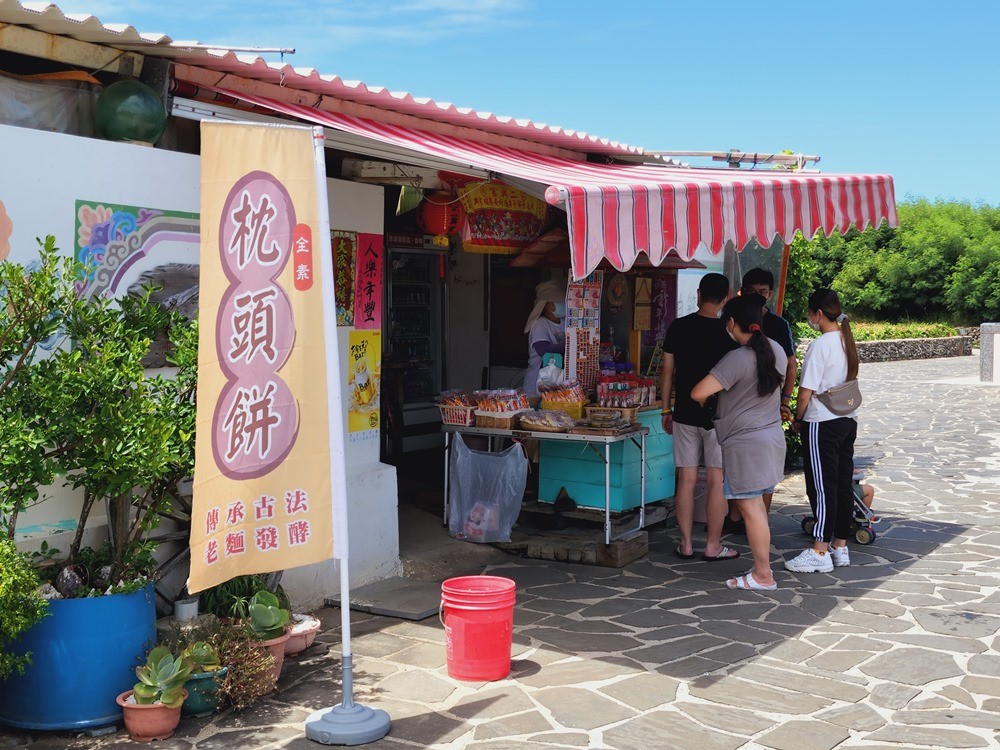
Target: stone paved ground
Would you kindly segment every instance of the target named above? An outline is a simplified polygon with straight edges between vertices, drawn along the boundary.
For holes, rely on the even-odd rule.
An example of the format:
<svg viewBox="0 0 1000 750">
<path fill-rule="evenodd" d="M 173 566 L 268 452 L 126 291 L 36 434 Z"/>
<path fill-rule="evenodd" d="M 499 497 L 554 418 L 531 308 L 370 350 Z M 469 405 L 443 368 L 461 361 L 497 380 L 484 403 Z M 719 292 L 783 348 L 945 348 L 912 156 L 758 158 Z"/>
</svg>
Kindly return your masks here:
<svg viewBox="0 0 1000 750">
<path fill-rule="evenodd" d="M 512 558 L 487 570 L 518 581 L 514 673 L 499 683 L 464 683 L 446 676 L 442 628 L 436 619 L 415 623 L 357 614 L 353 627 L 358 701 L 388 710 L 394 722 L 390 736 L 367 747 L 507 750 L 551 748 L 827 750 L 831 748 L 1000 748 L 1000 512 L 1000 389 L 977 384 L 978 359 L 968 357 L 924 362 L 871 364 L 864 366 L 865 406 L 857 453 L 875 461 L 870 480 L 878 488 L 879 538 L 871 547 L 852 547 L 852 566 L 827 575 L 776 572 L 780 590 L 766 594 L 731 592 L 720 586 L 727 574 L 744 572 L 749 563 L 682 563 L 671 556 L 675 534 L 662 526 L 651 533 L 649 557 L 620 571 Z M 339 700 L 339 611 L 323 611 L 328 628 L 303 658 L 286 666 L 281 692 L 249 712 L 184 722 L 175 739 L 160 744 L 160 748 L 309 748 L 301 727 L 308 713 Z M 798 525 L 806 506 L 801 479 L 793 477 L 780 489 L 773 516 L 775 560 L 799 550 L 807 542 Z M 121 734 L 103 739 L 8 737 L 10 743 L 45 748 L 130 746 Z"/>
</svg>

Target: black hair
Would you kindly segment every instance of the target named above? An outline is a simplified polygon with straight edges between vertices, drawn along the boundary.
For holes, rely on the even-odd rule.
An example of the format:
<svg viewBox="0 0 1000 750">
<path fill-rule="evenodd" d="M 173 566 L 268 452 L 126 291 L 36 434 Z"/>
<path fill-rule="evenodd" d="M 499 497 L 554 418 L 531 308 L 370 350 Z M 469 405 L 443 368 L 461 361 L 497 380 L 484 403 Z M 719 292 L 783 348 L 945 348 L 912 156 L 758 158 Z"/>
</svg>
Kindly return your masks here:
<svg viewBox="0 0 1000 750">
<path fill-rule="evenodd" d="M 716 304 L 722 302 L 728 297 L 730 286 L 728 278 L 722 274 L 716 273 L 708 273 L 701 278 L 698 289 L 701 295 L 701 301 L 712 304 Z"/>
<path fill-rule="evenodd" d="M 843 312 L 839 297 L 834 290 L 826 288 L 821 288 L 812 293 L 808 301 L 808 308 L 810 312 L 821 312 L 829 321 L 836 322 Z M 848 364 L 847 380 L 853 380 L 857 378 L 859 367 L 859 358 L 854 337 L 846 314 L 839 324 L 843 338 Z"/>
<path fill-rule="evenodd" d="M 763 268 L 756 267 L 749 270 L 744 274 L 742 281 L 743 290 L 755 285 L 766 285 L 770 291 L 774 289 L 775 282 L 773 273 Z"/>
<path fill-rule="evenodd" d="M 722 318 L 725 323 L 731 318 L 741 331 L 751 334 L 747 345 L 755 353 L 757 369 L 757 394 L 763 398 L 774 392 L 782 384 L 782 376 L 776 368 L 776 358 L 769 339 L 762 333 L 762 310 L 766 302 L 762 295 L 751 293 L 728 300 L 722 311 Z"/>
</svg>

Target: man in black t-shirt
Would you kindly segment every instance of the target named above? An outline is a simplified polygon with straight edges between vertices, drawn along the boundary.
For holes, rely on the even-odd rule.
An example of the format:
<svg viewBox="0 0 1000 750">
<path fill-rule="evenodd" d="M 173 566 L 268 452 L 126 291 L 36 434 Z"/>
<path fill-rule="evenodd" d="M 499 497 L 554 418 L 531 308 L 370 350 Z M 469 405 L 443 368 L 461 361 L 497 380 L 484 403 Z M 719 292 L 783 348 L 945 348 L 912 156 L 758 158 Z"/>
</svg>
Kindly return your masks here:
<svg viewBox="0 0 1000 750">
<path fill-rule="evenodd" d="M 700 465 L 706 466 L 707 498 L 707 537 L 703 560 L 710 561 L 737 558 L 739 553 L 721 545 L 722 524 L 727 510 L 722 488 L 723 477 L 721 449 L 715 434 L 711 410 L 691 400 L 690 393 L 694 386 L 703 379 L 724 355 L 736 347 L 718 316 L 729 294 L 729 280 L 721 274 L 710 273 L 701 278 L 698 291 L 698 311 L 675 320 L 668 329 L 663 344 L 664 351 L 661 390 L 664 406 L 662 420 L 664 430 L 673 435 L 674 460 L 678 476 L 675 498 L 675 510 L 681 538 L 674 554 L 683 559 L 694 558 L 692 542 L 694 495 Z M 674 408 L 669 407 L 672 387 L 675 391 Z"/>
</svg>

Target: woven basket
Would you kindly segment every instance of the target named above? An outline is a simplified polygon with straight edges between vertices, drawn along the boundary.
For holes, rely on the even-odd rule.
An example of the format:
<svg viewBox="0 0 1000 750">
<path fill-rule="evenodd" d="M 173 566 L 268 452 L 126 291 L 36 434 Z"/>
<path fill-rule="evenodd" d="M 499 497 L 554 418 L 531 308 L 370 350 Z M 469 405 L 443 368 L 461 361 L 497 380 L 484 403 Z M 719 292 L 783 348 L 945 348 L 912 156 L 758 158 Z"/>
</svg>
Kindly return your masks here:
<svg viewBox="0 0 1000 750">
<path fill-rule="evenodd" d="M 468 426 L 472 426 L 476 425 L 475 407 L 471 406 L 449 405 L 439 404 L 442 423 L 447 425 Z"/>
<path fill-rule="evenodd" d="M 609 416 L 616 416 L 630 423 L 636 423 L 639 407 L 611 407 L 587 406 L 585 409 L 588 420 L 596 418 L 598 419 Z"/>
<path fill-rule="evenodd" d="M 516 430 L 521 412 L 489 412 L 478 410 L 475 411 L 476 426 L 486 428 Z"/>
<path fill-rule="evenodd" d="M 541 400 L 541 408 L 544 410 L 557 410 L 565 412 L 575 419 L 579 420 L 583 417 L 584 402 L 569 402 L 549 401 Z"/>
</svg>

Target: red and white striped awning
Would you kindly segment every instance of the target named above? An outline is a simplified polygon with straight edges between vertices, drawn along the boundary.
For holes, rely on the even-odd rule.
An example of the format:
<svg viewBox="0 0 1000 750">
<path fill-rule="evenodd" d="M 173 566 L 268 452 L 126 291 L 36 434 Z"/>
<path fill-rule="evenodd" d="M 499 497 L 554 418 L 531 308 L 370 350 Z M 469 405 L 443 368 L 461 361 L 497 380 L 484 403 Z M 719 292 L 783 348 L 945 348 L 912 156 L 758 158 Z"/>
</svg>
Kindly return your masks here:
<svg viewBox="0 0 1000 750">
<path fill-rule="evenodd" d="M 729 243 L 742 250 L 752 239 L 768 247 L 778 235 L 788 244 L 798 230 L 810 238 L 818 231 L 846 233 L 851 226 L 863 229 L 887 221 L 890 226 L 898 226 L 892 177 L 887 175 L 833 174 L 686 168 L 651 165 L 602 164 L 544 155 L 388 124 L 245 93 L 216 89 L 218 93 L 310 122 L 454 162 L 544 185 L 546 201 L 566 208 L 573 276 L 580 278 L 592 272 L 605 257 L 617 270 L 629 270 L 641 252 L 648 255 L 653 266 L 659 265 L 672 248 L 689 260 L 702 243 L 717 254 Z"/>
</svg>

